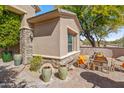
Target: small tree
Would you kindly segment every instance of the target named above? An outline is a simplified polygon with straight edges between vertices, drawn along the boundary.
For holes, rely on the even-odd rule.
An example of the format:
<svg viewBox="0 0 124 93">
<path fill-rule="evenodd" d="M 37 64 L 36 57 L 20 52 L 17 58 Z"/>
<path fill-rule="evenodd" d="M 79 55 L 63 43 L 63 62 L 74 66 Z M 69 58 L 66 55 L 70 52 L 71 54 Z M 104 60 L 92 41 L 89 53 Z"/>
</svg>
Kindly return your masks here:
<svg viewBox="0 0 124 93">
<path fill-rule="evenodd" d="M 55 6 L 58 7 L 69 10 L 76 13 L 79 20 L 82 28 L 84 30 L 81 33 L 81 35 L 85 36 L 89 41 L 93 47 L 96 47 L 95 38 L 96 38 L 94 34 L 94 33 L 98 32 L 100 34 L 100 38 L 102 34 L 102 37 L 105 35 L 101 33 L 104 31 L 100 31 L 101 27 L 105 29 L 105 31 L 111 32 L 114 31 L 124 24 L 124 20 L 122 19 L 123 17 L 124 10 L 124 6 L 116 6 L 108 5 L 110 6 L 104 5 L 96 5 L 98 6 L 90 5 L 83 5 L 75 6 L 71 5 L 69 6 L 63 5 L 59 5 L 61 6 Z M 97 37 L 99 36 L 98 34 Z"/>
<path fill-rule="evenodd" d="M 97 29 L 95 29 L 94 33 L 93 33 L 95 37 L 96 41 L 98 47 L 100 47 L 100 45 L 102 42 L 103 40 L 104 42 L 105 37 L 108 36 L 109 32 L 110 33 L 105 27 L 102 26 Z"/>
<path fill-rule="evenodd" d="M 20 16 L 7 10 L 6 10 L 4 6 L 0 6 L 0 48 L 4 48 L 7 49 L 7 48 L 16 44 L 19 42 L 19 34 L 20 20 Z"/>
</svg>

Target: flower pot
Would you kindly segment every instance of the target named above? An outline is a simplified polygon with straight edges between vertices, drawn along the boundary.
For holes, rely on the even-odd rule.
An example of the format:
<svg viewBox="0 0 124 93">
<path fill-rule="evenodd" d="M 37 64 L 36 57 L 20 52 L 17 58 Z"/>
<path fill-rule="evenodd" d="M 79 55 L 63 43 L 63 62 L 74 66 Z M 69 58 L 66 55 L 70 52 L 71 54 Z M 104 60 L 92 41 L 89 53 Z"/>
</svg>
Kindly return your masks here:
<svg viewBox="0 0 124 93">
<path fill-rule="evenodd" d="M 14 65 L 17 66 L 21 65 L 22 63 L 22 55 L 20 54 L 15 54 L 14 57 Z"/>
<path fill-rule="evenodd" d="M 68 70 L 66 66 L 65 65 L 61 65 L 58 70 L 58 74 L 60 79 L 65 80 L 68 74 Z"/>
<path fill-rule="evenodd" d="M 3 62 L 8 62 L 12 61 L 13 57 L 12 59 L 12 53 L 9 51 L 3 51 L 2 53 L 2 57 L 1 55 Z"/>
<path fill-rule="evenodd" d="M 50 81 L 52 73 L 52 71 L 51 67 L 43 67 L 42 72 L 42 78 L 44 82 L 46 82 Z"/>
</svg>

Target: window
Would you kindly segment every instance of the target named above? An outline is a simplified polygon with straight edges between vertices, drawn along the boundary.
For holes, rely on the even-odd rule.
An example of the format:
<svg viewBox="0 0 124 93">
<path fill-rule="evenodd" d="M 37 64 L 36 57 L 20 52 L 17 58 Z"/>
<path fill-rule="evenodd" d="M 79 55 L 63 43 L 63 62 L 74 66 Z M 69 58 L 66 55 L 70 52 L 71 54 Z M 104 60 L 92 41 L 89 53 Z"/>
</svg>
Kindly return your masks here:
<svg viewBox="0 0 124 93">
<path fill-rule="evenodd" d="M 68 52 L 74 51 L 73 50 L 73 34 L 72 36 L 69 32 L 68 35 Z"/>
</svg>

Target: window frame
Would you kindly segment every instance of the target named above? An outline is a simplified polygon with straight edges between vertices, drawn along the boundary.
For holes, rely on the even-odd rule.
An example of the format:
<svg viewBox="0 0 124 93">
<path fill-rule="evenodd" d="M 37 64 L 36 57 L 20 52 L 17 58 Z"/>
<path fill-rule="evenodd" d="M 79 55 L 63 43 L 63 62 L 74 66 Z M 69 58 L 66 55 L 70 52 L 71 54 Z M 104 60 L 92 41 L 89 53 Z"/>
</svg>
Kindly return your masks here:
<svg viewBox="0 0 124 93">
<path fill-rule="evenodd" d="M 67 27 L 67 36 L 68 40 L 67 41 L 68 53 L 78 50 L 77 49 L 76 45 L 77 47 L 77 40 L 76 42 L 77 38 L 77 33 L 78 35 L 77 31 L 69 27 Z M 68 37 L 70 34 L 72 37 L 72 45 L 71 49 L 72 48 L 70 52 L 69 50 L 69 41 L 68 43 L 69 38 Z"/>
<path fill-rule="evenodd" d="M 68 52 L 70 52 L 74 51 L 74 36 L 68 32 Z M 71 36 L 71 44 L 69 41 L 69 36 Z M 71 46 L 71 49 L 69 49 L 69 46 Z"/>
</svg>

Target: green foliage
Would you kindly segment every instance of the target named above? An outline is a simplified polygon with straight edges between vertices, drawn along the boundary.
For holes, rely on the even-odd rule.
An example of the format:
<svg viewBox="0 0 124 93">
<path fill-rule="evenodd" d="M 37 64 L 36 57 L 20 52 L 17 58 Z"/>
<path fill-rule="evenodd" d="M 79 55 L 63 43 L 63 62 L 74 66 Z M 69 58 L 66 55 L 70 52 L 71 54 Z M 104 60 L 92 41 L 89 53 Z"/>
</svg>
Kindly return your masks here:
<svg viewBox="0 0 124 93">
<path fill-rule="evenodd" d="M 0 5 L 0 16 L 2 16 L 2 11 L 4 10 L 4 6 L 2 5 Z"/>
<path fill-rule="evenodd" d="M 124 47 L 124 38 L 123 36 L 121 43 L 122 41 L 122 47 Z"/>
<path fill-rule="evenodd" d="M 104 38 L 108 36 L 109 32 L 110 31 L 107 31 L 105 27 L 102 26 L 100 27 L 99 28 L 94 30 L 94 34 L 96 41 L 98 47 L 100 47 L 100 46 L 102 42 L 103 40 L 104 42 Z"/>
<path fill-rule="evenodd" d="M 42 62 L 42 57 L 40 56 L 34 56 L 32 60 L 31 59 L 30 70 L 32 71 L 36 71 L 40 69 Z"/>
<path fill-rule="evenodd" d="M 90 45 L 90 42 L 86 39 L 82 41 L 83 45 Z"/>
<path fill-rule="evenodd" d="M 124 49 L 124 37 L 121 38 L 113 41 L 110 41 L 107 43 L 112 45 L 113 44 L 119 45 L 119 47 L 123 47 Z"/>
<path fill-rule="evenodd" d="M 78 6 L 56 6 L 58 7 L 69 10 L 70 11 L 74 12 L 76 13 L 79 20 L 82 28 L 83 30 L 81 34 L 82 35 L 84 36 L 89 40 L 93 47 L 97 46 L 95 44 L 95 39 L 100 39 L 105 37 L 110 33 L 117 30 L 118 28 L 124 24 L 123 14 L 124 12 L 124 6 L 118 6 L 108 5 L 110 6 L 106 5 L 96 5 L 98 6 L 92 5 L 80 5 Z"/>
<path fill-rule="evenodd" d="M 21 24 L 20 20 L 20 16 L 16 14 L 6 10 L 4 7 L 0 6 L 0 15 L 1 13 L 0 18 L 0 47 L 2 48 L 6 48 L 10 46 L 12 46 L 18 43 L 19 41 L 19 32 L 20 22 Z"/>
</svg>

